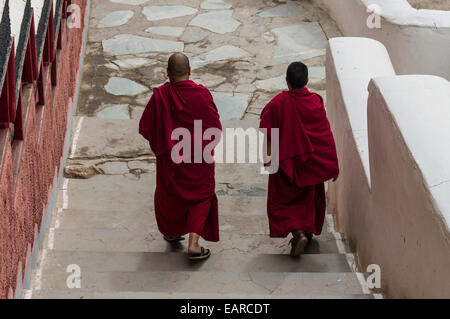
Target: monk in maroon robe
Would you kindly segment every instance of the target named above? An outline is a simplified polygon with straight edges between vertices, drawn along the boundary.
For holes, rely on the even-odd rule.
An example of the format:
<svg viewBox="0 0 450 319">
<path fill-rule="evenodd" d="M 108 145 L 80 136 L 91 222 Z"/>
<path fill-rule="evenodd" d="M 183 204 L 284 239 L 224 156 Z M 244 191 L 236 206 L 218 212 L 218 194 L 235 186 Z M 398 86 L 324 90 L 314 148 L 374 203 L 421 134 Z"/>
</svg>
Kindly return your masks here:
<svg viewBox="0 0 450 319">
<path fill-rule="evenodd" d="M 288 68 L 286 80 L 289 91 L 282 92 L 266 105 L 261 115 L 260 128 L 267 132 L 266 136 L 269 144 L 268 150 L 275 149 L 271 139 L 271 129 L 278 129 L 279 140 L 276 146 L 278 161 L 278 171 L 269 175 L 268 196 L 267 206 L 271 237 L 286 237 L 292 232 L 291 246 L 291 256 L 298 256 L 304 252 L 304 248 L 311 239 L 313 234 L 320 235 L 323 226 L 326 208 L 326 200 L 324 182 L 331 179 L 335 180 L 339 174 L 339 169 L 335 143 L 327 116 L 322 97 L 304 87 L 308 84 L 308 68 L 302 62 L 294 62 Z"/>
<path fill-rule="evenodd" d="M 158 228 L 168 242 L 174 242 L 184 240 L 183 236 L 189 233 L 189 242 L 188 251 L 190 259 L 205 259 L 210 256 L 210 250 L 199 246 L 199 236 L 208 241 L 219 241 L 218 214 L 218 203 L 215 191 L 215 165 L 213 160 L 205 161 L 203 157 L 203 152 L 208 145 L 213 142 L 203 140 L 203 134 L 209 129 L 213 129 L 220 134 L 222 129 L 217 108 L 208 89 L 189 80 L 191 70 L 188 59 L 183 53 L 175 53 L 170 57 L 167 70 L 170 81 L 153 90 L 153 94 L 141 118 L 139 132 L 149 141 L 150 146 L 156 157 L 157 181 L 154 199 L 155 211 Z M 185 148 L 178 148 L 182 133 L 187 134 L 182 136 Z M 215 145 L 219 142 L 221 136 L 215 136 L 219 140 L 214 140 Z M 197 126 L 200 120 L 201 126 Z"/>
</svg>

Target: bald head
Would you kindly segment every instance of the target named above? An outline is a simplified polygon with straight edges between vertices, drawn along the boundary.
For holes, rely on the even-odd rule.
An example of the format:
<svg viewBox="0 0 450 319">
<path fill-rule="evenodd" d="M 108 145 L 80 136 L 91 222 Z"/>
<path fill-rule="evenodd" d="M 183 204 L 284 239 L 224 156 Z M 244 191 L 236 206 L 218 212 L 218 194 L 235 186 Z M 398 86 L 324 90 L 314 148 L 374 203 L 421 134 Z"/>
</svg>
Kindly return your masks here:
<svg viewBox="0 0 450 319">
<path fill-rule="evenodd" d="M 180 81 L 189 79 L 191 69 L 190 68 L 189 60 L 187 56 L 182 53 L 175 53 L 170 56 L 168 63 L 168 67 L 167 69 L 168 75 L 171 81 Z"/>
</svg>

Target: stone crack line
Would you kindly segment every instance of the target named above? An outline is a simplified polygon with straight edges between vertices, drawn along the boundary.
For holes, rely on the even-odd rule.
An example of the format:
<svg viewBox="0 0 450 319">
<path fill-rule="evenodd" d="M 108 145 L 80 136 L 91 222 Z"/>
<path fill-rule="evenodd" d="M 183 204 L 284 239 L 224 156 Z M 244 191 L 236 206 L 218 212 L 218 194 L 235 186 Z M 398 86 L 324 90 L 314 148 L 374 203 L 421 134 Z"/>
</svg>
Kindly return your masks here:
<svg viewBox="0 0 450 319">
<path fill-rule="evenodd" d="M 250 282 L 257 286 L 258 286 L 268 291 L 271 296 L 276 289 L 271 289 L 260 283 L 256 281 L 255 280 L 252 276 L 252 274 L 251 272 L 247 272 L 249 280 L 243 279 L 241 280 L 243 281 Z"/>
<path fill-rule="evenodd" d="M 432 188 L 440 186 L 449 182 L 450 182 L 450 180 L 445 180 L 441 182 L 430 186 L 430 188 Z"/>
</svg>

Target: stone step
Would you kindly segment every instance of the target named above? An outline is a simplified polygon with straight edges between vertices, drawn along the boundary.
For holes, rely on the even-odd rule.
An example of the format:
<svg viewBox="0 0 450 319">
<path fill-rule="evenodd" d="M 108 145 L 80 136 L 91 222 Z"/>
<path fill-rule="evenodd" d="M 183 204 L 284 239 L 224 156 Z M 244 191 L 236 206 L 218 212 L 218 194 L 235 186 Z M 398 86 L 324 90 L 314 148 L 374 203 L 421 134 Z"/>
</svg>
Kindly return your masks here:
<svg viewBox="0 0 450 319">
<path fill-rule="evenodd" d="M 55 290 L 49 291 L 43 291 L 41 290 L 33 292 L 32 298 L 35 299 L 186 299 L 184 300 L 193 299 L 373 299 L 373 294 L 329 294 L 307 293 L 300 295 L 293 294 L 287 295 L 248 294 L 240 293 L 219 294 L 217 293 L 171 293 L 149 292 L 132 292 L 128 291 L 110 292 L 99 292 L 80 289 L 73 289 L 70 291 L 59 291 Z"/>
<path fill-rule="evenodd" d="M 109 211 L 101 210 L 97 211 L 89 210 L 76 210 L 68 209 L 57 213 L 57 217 L 52 220 L 52 227 L 56 228 L 77 230 L 75 229 L 86 229 L 121 230 L 137 232 L 155 232 L 158 230 L 154 211 Z M 233 232 L 241 234 L 269 235 L 269 228 L 268 219 L 265 212 L 258 214 L 253 214 L 239 213 L 221 208 L 219 215 L 220 231 L 225 232 Z M 327 233 L 327 226 L 325 225 L 323 230 Z"/>
<path fill-rule="evenodd" d="M 304 272 L 324 273 L 329 272 L 352 272 L 343 254 L 306 254 L 298 258 L 292 258 L 287 255 L 273 254 L 244 253 L 237 251 L 227 251 L 219 253 L 213 253 L 209 259 L 203 263 L 193 262 L 188 259 L 186 253 L 176 252 L 98 252 L 72 251 L 47 250 L 46 258 L 43 267 L 43 273 L 49 275 L 59 272 L 65 272 L 68 265 L 75 264 L 79 266 L 83 272 L 181 272 L 185 271 L 200 272 L 226 272 L 231 270 L 235 272 Z"/>
<path fill-rule="evenodd" d="M 154 205 L 154 189 L 148 188 L 143 190 L 137 189 L 132 192 L 117 192 L 82 190 L 70 191 L 65 195 L 67 204 L 67 208 L 63 206 L 64 199 L 61 190 L 58 199 L 58 207 L 63 207 L 68 209 L 72 209 L 90 211 L 139 211 L 152 212 Z M 219 214 L 226 212 L 230 212 L 234 214 L 257 215 L 266 215 L 266 198 L 257 196 L 219 196 Z"/>
<path fill-rule="evenodd" d="M 122 192 L 94 191 L 86 189 L 85 190 L 69 191 L 66 194 L 65 199 L 67 203 L 67 207 L 63 206 L 64 200 L 63 191 L 59 190 L 57 207 L 85 210 L 115 210 L 119 211 L 126 210 L 139 210 L 150 211 L 153 207 L 153 199 L 154 189 L 148 188 L 135 189 Z"/>
<path fill-rule="evenodd" d="M 156 171 L 153 164 L 148 163 L 140 165 L 133 165 L 134 162 L 122 163 L 115 162 L 116 165 L 127 165 L 132 168 L 137 167 L 143 167 L 150 173 L 143 173 L 138 177 L 132 174 L 116 175 L 96 175 L 88 179 L 68 179 L 68 187 L 69 195 L 74 192 L 83 191 L 87 191 L 95 193 L 98 192 L 107 192 L 113 194 L 126 194 L 133 193 L 137 191 L 149 191 L 150 188 L 153 193 L 156 184 L 155 173 Z"/>
<path fill-rule="evenodd" d="M 152 155 L 147 141 L 142 136 L 138 134 L 139 126 L 139 119 L 123 120 L 119 120 L 103 119 L 95 117 L 84 117 L 82 124 L 77 147 L 73 155 L 74 158 L 81 159 L 103 158 L 112 157 L 135 157 L 145 155 Z"/>
<path fill-rule="evenodd" d="M 54 229 L 53 248 L 59 250 L 90 251 L 113 251 L 136 252 L 164 252 L 185 250 L 186 241 L 182 242 L 178 245 L 171 245 L 162 239 L 162 235 L 158 232 L 144 232 L 140 233 L 131 231 L 121 230 L 90 229 L 85 228 L 81 229 Z M 223 251 L 232 250 L 243 252 L 286 254 L 290 252 L 289 237 L 285 238 L 271 238 L 267 235 L 243 234 L 222 231 L 220 235 L 220 241 L 216 243 L 200 240 L 200 244 L 205 246 L 211 249 L 213 253 L 218 253 Z M 311 244 L 306 248 L 306 253 L 336 253 L 337 249 L 335 241 L 331 234 L 324 233 L 323 235 L 314 238 Z"/>
<path fill-rule="evenodd" d="M 82 190 L 97 191 L 102 191 L 114 193 L 132 193 L 136 191 L 154 190 L 156 183 L 156 167 L 154 163 L 150 163 L 146 161 L 133 161 L 115 161 L 97 165 L 105 174 L 96 175 L 88 179 L 69 179 L 68 184 L 68 188 L 69 192 Z M 237 190 L 241 189 L 244 191 L 253 188 L 267 190 L 268 176 L 260 174 L 260 164 L 224 164 L 216 163 L 216 185 L 229 184 L 232 189 Z M 138 175 L 132 174 L 134 169 L 140 169 L 142 172 Z"/>
<path fill-rule="evenodd" d="M 216 163 L 216 183 L 222 183 L 256 185 L 264 185 L 265 189 L 267 189 L 268 175 L 264 175 L 260 173 L 261 164 L 226 164 Z"/>
<path fill-rule="evenodd" d="M 94 230 L 98 229 L 111 230 L 126 230 L 136 232 L 154 232 L 158 231 L 154 212 L 132 211 L 90 211 L 68 210 L 64 210 L 58 214 L 58 228 L 75 230 L 84 228 Z M 220 230 L 227 232 L 236 232 L 242 234 L 268 234 L 268 221 L 266 216 L 242 215 L 232 214 L 231 212 L 221 211 L 220 216 Z M 52 226 L 55 227 L 55 219 Z"/>
<path fill-rule="evenodd" d="M 175 293 L 230 294 L 262 294 L 278 296 L 292 295 L 301 296 L 310 294 L 325 295 L 342 295 L 362 294 L 362 289 L 354 273 L 294 273 L 272 272 L 189 272 L 182 271 L 178 272 L 91 272 L 81 271 L 81 288 L 88 291 L 105 292 L 134 292 Z M 40 290 L 72 291 L 67 286 L 68 272 L 58 272 L 44 275 Z"/>
</svg>

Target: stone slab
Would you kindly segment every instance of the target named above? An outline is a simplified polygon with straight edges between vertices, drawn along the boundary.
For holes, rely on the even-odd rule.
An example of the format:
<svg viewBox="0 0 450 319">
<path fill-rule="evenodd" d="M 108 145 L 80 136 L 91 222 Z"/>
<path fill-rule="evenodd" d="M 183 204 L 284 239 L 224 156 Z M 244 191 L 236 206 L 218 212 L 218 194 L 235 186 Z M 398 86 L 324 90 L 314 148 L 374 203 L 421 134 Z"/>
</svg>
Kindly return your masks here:
<svg viewBox="0 0 450 319">
<path fill-rule="evenodd" d="M 201 7 L 202 9 L 211 10 L 224 9 L 228 9 L 232 7 L 232 5 L 222 0 L 206 0 L 201 3 Z"/>
<path fill-rule="evenodd" d="M 153 64 L 155 61 L 150 59 L 144 58 L 129 58 L 125 59 L 121 59 L 113 60 L 112 62 L 121 69 L 127 70 L 129 69 L 133 69 Z"/>
<path fill-rule="evenodd" d="M 136 82 L 129 79 L 118 77 L 111 77 L 108 82 L 105 86 L 105 90 L 109 93 L 117 96 L 121 95 L 134 96 L 141 94 L 149 90 L 148 88 Z"/>
<path fill-rule="evenodd" d="M 143 9 L 143 13 L 149 21 L 156 21 L 175 18 L 195 14 L 198 10 L 194 8 L 188 6 L 180 5 L 174 5 L 170 6 L 148 6 Z"/>
<path fill-rule="evenodd" d="M 263 17 L 299 17 L 304 15 L 305 14 L 305 10 L 301 7 L 291 2 L 290 3 L 267 9 L 257 14 L 258 16 Z"/>
<path fill-rule="evenodd" d="M 174 252 L 170 253 L 158 252 L 95 252 L 73 251 L 51 251 L 47 251 L 45 271 L 49 273 L 64 272 L 67 264 L 76 263 L 86 272 L 157 272 L 161 271 L 174 272 L 190 271 L 195 272 L 225 272 L 229 271 L 238 272 L 297 273 L 322 273 L 326 272 L 337 273 L 351 272 L 344 255 L 334 254 L 312 254 L 304 255 L 299 258 L 292 258 L 288 255 L 274 254 L 246 254 L 236 251 L 224 252 L 220 254 L 213 254 L 206 264 L 194 263 L 187 259 L 185 253 Z"/>
<path fill-rule="evenodd" d="M 214 293 L 175 293 L 147 292 L 125 292 L 121 291 L 111 292 L 99 292 L 80 289 L 76 289 L 76 291 L 37 291 L 33 292 L 33 299 L 146 299 L 144 300 L 153 299 L 227 299 L 231 300 L 242 299 L 299 299 L 374 299 L 372 294 L 313 294 L 309 293 L 305 294 L 293 294 L 279 295 L 257 294 L 233 293 L 228 294 Z"/>
<path fill-rule="evenodd" d="M 232 45 L 226 45 L 221 47 L 217 48 L 203 54 L 197 56 L 193 58 L 191 64 L 193 69 L 194 69 L 207 64 L 219 61 L 228 60 L 236 60 L 244 57 L 249 55 L 249 53 L 242 49 Z"/>
<path fill-rule="evenodd" d="M 235 93 L 215 92 L 211 92 L 220 115 L 221 120 L 238 119 L 242 117 L 244 113 L 247 108 L 250 97 L 250 95 L 242 93 Z"/>
<path fill-rule="evenodd" d="M 125 120 L 130 119 L 129 109 L 129 105 L 127 104 L 122 104 L 118 105 L 114 105 L 105 108 L 96 114 L 98 118 L 106 119 L 110 119 Z"/>
<path fill-rule="evenodd" d="M 236 20 L 232 17 L 234 11 L 230 10 L 222 10 L 218 11 L 214 11 L 201 14 L 197 15 L 189 24 L 189 25 L 203 28 L 215 33 L 222 34 L 234 32 L 239 26 L 240 22 Z"/>
<path fill-rule="evenodd" d="M 135 54 L 151 52 L 182 52 L 184 49 L 184 44 L 180 42 L 165 40 L 156 39 L 128 34 L 121 34 L 109 39 L 102 41 L 102 45 L 105 52 L 114 55 Z"/>
<path fill-rule="evenodd" d="M 126 24 L 134 15 L 134 12 L 130 10 L 125 10 L 123 11 L 115 11 L 108 14 L 99 22 L 98 28 L 116 27 L 122 25 Z"/>
<path fill-rule="evenodd" d="M 307 59 L 319 56 L 325 55 L 327 39 L 320 26 L 317 22 L 301 22 L 290 26 L 280 27 L 273 29 L 272 32 L 278 37 L 278 41 L 275 47 L 275 53 L 274 58 L 281 63 Z"/>
<path fill-rule="evenodd" d="M 89 272 L 83 272 L 82 288 L 97 292 L 108 291 L 155 292 L 202 293 L 229 293 L 268 294 L 276 295 L 295 294 L 299 295 L 308 294 L 362 294 L 358 281 L 354 275 L 350 273 L 270 273 L 261 272 L 259 273 L 215 272 L 164 272 L 113 272 L 109 273 Z M 69 291 L 66 284 L 67 272 L 46 275 L 47 280 L 42 283 L 42 289 Z"/>
<path fill-rule="evenodd" d="M 114 120 L 94 118 L 89 118 L 85 117 L 82 124 L 80 136 L 73 157 L 82 159 L 112 157 L 135 157 L 141 155 L 151 155 L 149 144 L 142 136 L 138 134 L 139 120 Z"/>
<path fill-rule="evenodd" d="M 146 28 L 146 32 L 152 33 L 154 34 L 167 36 L 174 37 L 178 37 L 182 35 L 184 31 L 184 28 L 182 27 L 159 26 L 154 26 L 147 29 Z"/>
</svg>

